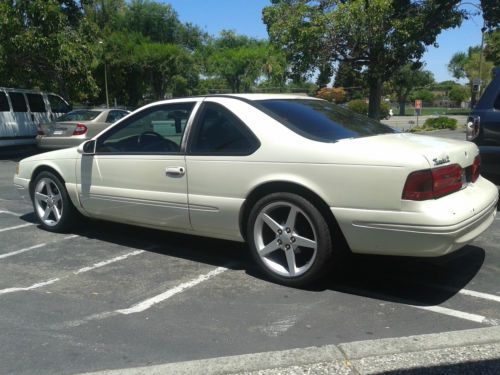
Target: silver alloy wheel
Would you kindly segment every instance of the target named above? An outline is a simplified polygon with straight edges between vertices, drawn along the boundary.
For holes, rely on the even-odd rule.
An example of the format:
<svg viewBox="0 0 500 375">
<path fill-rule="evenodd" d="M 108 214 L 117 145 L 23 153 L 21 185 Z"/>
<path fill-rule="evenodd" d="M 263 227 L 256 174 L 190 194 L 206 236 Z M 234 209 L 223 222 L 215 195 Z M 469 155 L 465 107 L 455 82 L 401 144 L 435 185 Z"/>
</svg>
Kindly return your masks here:
<svg viewBox="0 0 500 375">
<path fill-rule="evenodd" d="M 39 180 L 35 186 L 34 197 L 35 208 L 39 217 L 44 224 L 52 227 L 58 224 L 63 213 L 63 202 L 61 194 L 56 184 L 52 179 L 46 177 Z"/>
<path fill-rule="evenodd" d="M 281 276 L 290 277 L 297 277 L 308 271 L 313 264 L 317 255 L 317 235 L 312 220 L 299 207 L 289 202 L 281 201 L 268 204 L 259 212 L 254 225 L 254 241 L 258 255 L 268 269 Z"/>
</svg>

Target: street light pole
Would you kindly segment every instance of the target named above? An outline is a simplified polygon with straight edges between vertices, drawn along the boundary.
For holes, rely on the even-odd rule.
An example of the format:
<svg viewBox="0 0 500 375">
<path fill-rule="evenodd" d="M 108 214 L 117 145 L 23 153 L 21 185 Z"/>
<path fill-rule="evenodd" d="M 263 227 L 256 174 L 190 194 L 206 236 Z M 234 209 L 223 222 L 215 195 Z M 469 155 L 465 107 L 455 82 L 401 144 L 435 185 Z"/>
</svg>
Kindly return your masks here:
<svg viewBox="0 0 500 375">
<path fill-rule="evenodd" d="M 106 103 L 106 107 L 109 108 L 109 103 L 108 88 L 107 71 L 107 66 L 105 58 L 104 60 L 104 69 L 105 83 L 105 87 Z"/>
<path fill-rule="evenodd" d="M 104 68 L 105 88 L 106 102 L 106 108 L 109 108 L 109 100 L 108 89 L 107 70 L 107 66 L 105 56 L 103 50 L 103 54 Z M 101 39 L 98 43 L 102 46 L 103 45 L 103 41 Z"/>
</svg>

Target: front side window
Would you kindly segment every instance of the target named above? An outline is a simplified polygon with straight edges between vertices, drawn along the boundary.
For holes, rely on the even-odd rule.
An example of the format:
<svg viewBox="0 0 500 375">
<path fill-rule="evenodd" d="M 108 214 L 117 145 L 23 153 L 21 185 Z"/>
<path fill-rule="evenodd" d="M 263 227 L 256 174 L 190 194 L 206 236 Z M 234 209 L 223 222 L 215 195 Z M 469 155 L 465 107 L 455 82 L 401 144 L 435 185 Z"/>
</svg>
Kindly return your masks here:
<svg viewBox="0 0 500 375">
<path fill-rule="evenodd" d="M 270 100 L 261 100 L 256 102 L 262 106 L 263 111 L 295 132 L 307 138 L 322 142 L 335 142 L 341 139 L 350 138 L 355 138 L 395 132 L 395 130 L 379 122 L 323 100 L 301 99 L 272 99 Z"/>
<path fill-rule="evenodd" d="M 184 131 L 190 115 L 195 103 L 176 103 L 174 104 L 160 105 L 148 108 L 138 113 L 112 128 L 102 136 L 99 139 L 97 143 L 97 153 L 179 153 L 181 148 L 181 144 Z"/>
<path fill-rule="evenodd" d="M 26 102 L 24 96 L 24 94 L 20 93 L 10 92 L 9 94 L 14 112 L 27 112 L 27 107 Z"/>
<path fill-rule="evenodd" d="M 32 112 L 45 113 L 46 111 L 45 104 L 43 100 L 43 98 L 41 94 L 37 94 L 29 93 L 27 94 L 26 94 L 31 113 Z"/>
<path fill-rule="evenodd" d="M 200 117 L 197 122 L 190 148 L 190 154 L 240 155 L 248 155 L 254 152 L 260 145 L 258 141 L 246 126 L 231 112 L 221 105 L 210 102 L 204 103 Z"/>
<path fill-rule="evenodd" d="M 52 112 L 55 113 L 65 113 L 69 111 L 70 109 L 69 105 L 61 98 L 60 97 L 55 95 L 49 94 L 48 97 Z"/>
</svg>

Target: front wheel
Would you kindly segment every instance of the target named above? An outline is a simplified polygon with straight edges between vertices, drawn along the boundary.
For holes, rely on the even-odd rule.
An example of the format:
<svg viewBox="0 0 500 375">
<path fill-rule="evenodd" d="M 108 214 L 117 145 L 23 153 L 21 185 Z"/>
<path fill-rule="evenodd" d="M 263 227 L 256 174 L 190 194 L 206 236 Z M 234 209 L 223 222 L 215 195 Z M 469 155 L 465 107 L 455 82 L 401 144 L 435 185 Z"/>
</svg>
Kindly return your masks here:
<svg viewBox="0 0 500 375">
<path fill-rule="evenodd" d="M 41 224 L 44 229 L 55 232 L 63 232 L 69 229 L 75 222 L 77 214 L 76 210 L 69 198 L 65 187 L 62 181 L 54 174 L 48 171 L 44 171 L 37 175 L 35 179 L 32 199 L 35 213 Z"/>
<path fill-rule="evenodd" d="M 266 274 L 272 279 L 282 284 L 293 286 L 304 286 L 311 283 L 321 277 L 330 265 L 333 253 L 331 233 L 324 217 L 312 203 L 300 196 L 290 193 L 273 193 L 259 200 L 251 210 L 248 222 L 247 235 L 253 256 Z"/>
</svg>

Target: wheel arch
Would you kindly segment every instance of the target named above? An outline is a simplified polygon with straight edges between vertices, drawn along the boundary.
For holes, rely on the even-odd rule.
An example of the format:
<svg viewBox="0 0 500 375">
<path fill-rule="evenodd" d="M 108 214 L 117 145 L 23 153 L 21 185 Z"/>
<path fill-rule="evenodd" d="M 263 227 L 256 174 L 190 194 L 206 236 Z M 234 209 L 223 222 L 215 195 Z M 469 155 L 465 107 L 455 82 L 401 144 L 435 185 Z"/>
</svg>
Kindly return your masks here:
<svg viewBox="0 0 500 375">
<path fill-rule="evenodd" d="M 61 173 L 53 166 L 46 164 L 43 164 L 36 166 L 31 174 L 29 185 L 29 193 L 31 198 L 33 195 L 34 185 L 36 177 L 41 173 L 45 171 L 48 172 L 52 173 L 61 180 L 62 183 L 65 184 L 65 179 L 63 178 Z"/>
<path fill-rule="evenodd" d="M 312 190 L 296 182 L 286 181 L 271 181 L 263 183 L 255 187 L 247 196 L 240 211 L 239 223 L 242 236 L 247 241 L 246 230 L 251 209 L 256 202 L 263 197 L 269 194 L 283 192 L 294 193 L 308 199 L 321 213 L 327 222 L 332 236 L 339 238 L 343 249 L 350 252 L 347 242 L 339 226 L 337 221 L 325 200 Z"/>
</svg>

